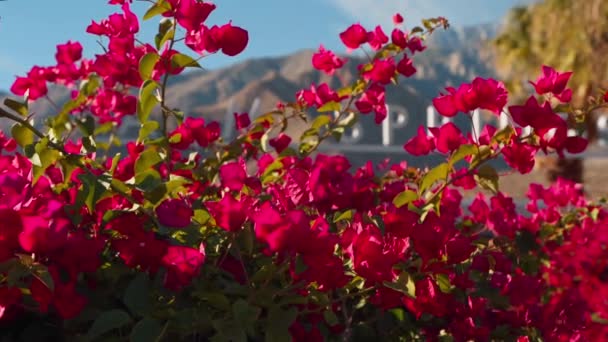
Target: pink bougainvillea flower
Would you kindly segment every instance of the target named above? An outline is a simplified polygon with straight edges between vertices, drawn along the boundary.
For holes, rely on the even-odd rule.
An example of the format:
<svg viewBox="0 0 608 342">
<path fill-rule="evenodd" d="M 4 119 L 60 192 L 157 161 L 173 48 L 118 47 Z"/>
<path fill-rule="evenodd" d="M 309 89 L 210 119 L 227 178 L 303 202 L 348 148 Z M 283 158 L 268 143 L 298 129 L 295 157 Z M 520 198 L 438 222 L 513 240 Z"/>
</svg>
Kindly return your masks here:
<svg viewBox="0 0 608 342">
<path fill-rule="evenodd" d="M 428 155 L 435 147 L 435 139 L 431 136 L 427 136 L 426 130 L 424 126 L 419 126 L 417 133 L 417 135 L 413 137 L 404 144 L 404 149 L 412 155 L 417 156 Z"/>
<path fill-rule="evenodd" d="M 408 42 L 407 45 L 408 49 L 410 50 L 413 55 L 417 52 L 421 52 L 425 50 L 426 46 L 423 45 L 422 40 L 418 37 L 411 37 Z"/>
<path fill-rule="evenodd" d="M 424 313 L 429 313 L 437 317 L 442 317 L 446 315 L 449 309 L 449 301 L 451 297 L 449 295 L 442 292 L 437 284 L 434 280 L 427 276 L 423 279 L 420 280 L 415 283 L 415 299 L 406 296 L 402 298 L 407 308 L 414 313 L 416 317 L 420 317 Z"/>
<path fill-rule="evenodd" d="M 251 121 L 248 113 L 234 113 L 234 114 L 236 129 L 239 130 L 246 128 L 251 124 Z"/>
<path fill-rule="evenodd" d="M 570 137 L 568 137 L 565 142 L 565 147 L 568 152 L 571 153 L 575 154 L 583 152 L 587 147 L 588 145 L 588 140 L 582 137 L 574 136 Z"/>
<path fill-rule="evenodd" d="M 175 11 L 175 18 L 180 25 L 188 31 L 199 29 L 210 14 L 216 8 L 215 4 L 208 2 L 203 2 L 195 0 L 180 0 L 177 8 Z"/>
<path fill-rule="evenodd" d="M 165 255 L 162 260 L 162 264 L 167 270 L 164 282 L 164 286 L 168 289 L 177 291 L 191 284 L 192 280 L 200 273 L 200 269 L 205 260 L 205 251 L 202 245 L 199 249 L 183 246 L 169 246 Z"/>
<path fill-rule="evenodd" d="M 19 241 L 21 246 L 25 251 L 33 253 L 47 253 L 55 251 L 63 247 L 67 240 L 67 234 L 70 227 L 70 223 L 67 219 L 56 217 L 58 218 L 49 219 L 39 216 L 22 216 L 23 229 L 19 236 Z"/>
<path fill-rule="evenodd" d="M 408 44 L 408 38 L 407 34 L 400 29 L 395 27 L 391 33 L 391 42 L 402 49 L 403 49 L 407 48 Z"/>
<path fill-rule="evenodd" d="M 345 96 L 339 96 L 337 92 L 330 88 L 327 83 L 323 83 L 317 87 L 315 84 L 312 84 L 310 90 L 305 89 L 300 91 L 296 94 L 298 100 L 303 102 L 309 106 L 315 106 L 320 108 L 324 105 L 329 102 L 339 102 L 347 97 Z"/>
<path fill-rule="evenodd" d="M 65 44 L 57 45 L 57 52 L 55 56 L 56 60 L 58 64 L 72 64 L 82 58 L 82 51 L 83 49 L 81 43 L 69 41 Z"/>
<path fill-rule="evenodd" d="M 10 89 L 13 94 L 21 96 L 27 96 L 29 100 L 33 101 L 46 95 L 47 93 L 47 71 L 45 68 L 34 66 L 28 73 L 26 77 L 17 77 Z"/>
<path fill-rule="evenodd" d="M 406 77 L 411 77 L 417 71 L 413 64 L 413 61 L 406 56 L 405 56 L 398 62 L 397 67 L 397 72 L 398 72 Z"/>
<path fill-rule="evenodd" d="M 368 36 L 367 40 L 373 50 L 379 50 L 383 45 L 387 43 L 389 39 L 388 38 L 382 29 L 381 26 L 376 26 L 376 28 L 372 31 L 368 32 L 367 35 Z"/>
<path fill-rule="evenodd" d="M 462 84 L 458 89 L 452 88 L 446 88 L 448 94 L 439 96 L 433 100 L 433 104 L 439 113 L 444 116 L 449 117 L 455 116 L 458 112 L 462 112 L 466 113 L 479 108 L 488 110 L 499 116 L 507 101 L 507 92 L 503 83 L 492 79 L 475 78 L 471 84 Z"/>
<path fill-rule="evenodd" d="M 280 153 L 282 152 L 288 147 L 292 140 L 290 136 L 286 134 L 282 133 L 281 132 L 278 136 L 269 140 L 269 145 L 273 147 L 278 152 L 276 153 Z"/>
<path fill-rule="evenodd" d="M 4 318 L 6 313 L 8 312 L 11 307 L 20 303 L 22 297 L 21 290 L 16 287 L 12 287 L 2 286 L 0 289 L 0 322 Z"/>
<path fill-rule="evenodd" d="M 337 69 L 339 69 L 345 64 L 345 60 L 338 57 L 331 51 L 325 49 L 323 45 L 321 45 L 318 52 L 314 53 L 312 57 L 312 64 L 315 69 L 323 71 L 329 75 L 333 75 Z"/>
<path fill-rule="evenodd" d="M 341 40 L 344 44 L 346 46 L 351 49 L 355 49 L 359 48 L 363 44 L 368 43 L 368 33 L 362 25 L 358 24 L 353 24 L 344 31 L 339 35 Z"/>
<path fill-rule="evenodd" d="M 372 80 L 381 84 L 388 84 L 395 75 L 396 69 L 395 63 L 393 58 L 389 58 L 385 59 L 376 59 L 373 63 L 371 69 L 363 73 L 363 77 L 368 80 Z"/>
<path fill-rule="evenodd" d="M 166 226 L 174 228 L 184 228 L 190 225 L 192 216 L 194 214 L 192 209 L 183 199 L 166 199 L 158 205 L 155 211 L 160 223 Z"/>
<path fill-rule="evenodd" d="M 355 103 L 355 105 L 359 111 L 363 114 L 367 114 L 373 111 L 375 112 L 375 121 L 378 125 L 386 118 L 387 114 L 385 99 L 385 89 L 381 84 L 375 83 L 366 90 L 366 91 Z"/>
<path fill-rule="evenodd" d="M 108 19 L 104 19 L 100 23 L 92 22 L 87 28 L 85 32 L 96 35 L 104 35 L 110 37 L 120 37 L 131 36 L 139 31 L 139 24 L 137 16 L 130 10 L 129 2 L 124 2 L 122 6 L 123 14 L 116 13 L 109 16 Z"/>
<path fill-rule="evenodd" d="M 231 162 L 226 164 L 225 164 L 220 167 L 219 174 L 222 186 L 229 189 L 233 191 L 237 191 L 241 190 L 246 181 L 247 175 L 243 163 L 239 162 Z"/>
<path fill-rule="evenodd" d="M 229 23 L 220 27 L 216 25 L 210 28 L 202 25 L 200 29 L 187 32 L 185 43 L 188 47 L 197 52 L 201 53 L 205 52 L 214 53 L 220 50 L 227 56 L 235 56 L 241 53 L 247 47 L 249 40 L 248 32 L 242 28 Z"/>
<path fill-rule="evenodd" d="M 522 174 L 528 173 L 533 169 L 535 162 L 535 156 L 538 149 L 525 143 L 519 143 L 515 142 L 509 145 L 508 145 L 503 148 L 503 153 L 505 160 L 509 166 L 517 170 Z"/>
<path fill-rule="evenodd" d="M 250 204 L 248 200 L 242 199 L 237 201 L 231 194 L 227 193 L 219 202 L 207 202 L 206 205 L 216 222 L 218 226 L 226 230 L 226 231 L 235 232 L 241 230 L 248 216 L 248 212 Z"/>
<path fill-rule="evenodd" d="M 559 100 L 565 103 L 570 102 L 572 95 L 572 90 L 566 88 L 568 82 L 573 72 L 567 72 L 561 73 L 548 66 L 542 66 L 542 72 L 543 72 L 535 82 L 530 82 L 534 87 L 536 92 L 540 95 L 550 93 L 554 95 Z"/>
<path fill-rule="evenodd" d="M 224 54 L 228 56 L 235 56 L 239 54 L 244 51 L 248 44 L 249 40 L 248 32 L 242 28 L 237 26 L 233 26 L 229 23 L 224 25 L 219 28 L 219 34 L 221 45 L 221 49 Z"/>
<path fill-rule="evenodd" d="M 394 24 L 397 25 L 402 24 L 404 20 L 403 16 L 399 13 L 395 13 L 392 18 Z"/>
<path fill-rule="evenodd" d="M 434 127 L 430 127 L 429 129 L 435 138 L 437 150 L 442 153 L 448 153 L 456 150 L 464 143 L 466 143 L 466 140 L 459 129 L 453 122 L 449 122 L 438 128 Z"/>
</svg>

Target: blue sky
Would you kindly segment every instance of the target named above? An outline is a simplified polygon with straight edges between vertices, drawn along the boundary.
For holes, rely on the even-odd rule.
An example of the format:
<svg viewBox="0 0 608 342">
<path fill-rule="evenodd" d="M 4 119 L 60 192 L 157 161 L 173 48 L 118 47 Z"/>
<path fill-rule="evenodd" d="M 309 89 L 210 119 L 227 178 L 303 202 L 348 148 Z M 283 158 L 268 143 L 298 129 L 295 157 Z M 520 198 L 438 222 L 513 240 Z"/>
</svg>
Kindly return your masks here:
<svg viewBox="0 0 608 342">
<path fill-rule="evenodd" d="M 500 20 L 513 5 L 530 0 L 258 0 L 215 0 L 217 7 L 208 20 L 208 24 L 223 24 L 232 18 L 233 24 L 246 28 L 250 33 L 250 44 L 242 55 L 233 58 L 217 55 L 203 60 L 203 66 L 211 69 L 231 64 L 245 58 L 286 54 L 302 48 L 316 48 L 320 43 L 343 52 L 337 34 L 353 22 L 359 22 L 368 26 L 382 24 L 389 32 L 392 14 L 399 10 L 411 26 L 418 24 L 422 17 L 445 16 L 456 26 L 484 23 Z M 86 26 L 93 20 L 98 21 L 121 8 L 107 5 L 107 0 L 7 0 L 0 3 L 0 89 L 8 89 L 17 75 L 22 75 L 34 65 L 51 65 L 54 60 L 55 46 L 70 39 L 80 41 L 85 49 L 85 56 L 89 57 L 101 51 L 97 43 L 98 38 L 85 33 Z M 157 18 L 142 24 L 143 39 L 150 41 L 157 24 Z M 149 3 L 135 1 L 133 8 L 136 13 L 143 14 Z"/>
</svg>

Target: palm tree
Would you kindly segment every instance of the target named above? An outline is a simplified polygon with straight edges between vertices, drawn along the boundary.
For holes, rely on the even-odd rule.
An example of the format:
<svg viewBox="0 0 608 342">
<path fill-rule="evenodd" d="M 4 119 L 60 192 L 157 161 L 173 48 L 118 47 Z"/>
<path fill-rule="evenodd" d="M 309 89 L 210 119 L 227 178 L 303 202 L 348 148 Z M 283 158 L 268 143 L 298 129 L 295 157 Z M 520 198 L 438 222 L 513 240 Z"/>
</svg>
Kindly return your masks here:
<svg viewBox="0 0 608 342">
<path fill-rule="evenodd" d="M 508 81 L 507 85 L 514 95 L 522 95 L 528 81 L 537 74 L 543 64 L 565 71 L 570 70 L 575 72 L 569 84 L 573 90 L 573 104 L 580 107 L 598 88 L 605 87 L 608 80 L 608 18 L 608 0 L 542 0 L 533 4 L 514 8 L 508 16 L 498 36 L 493 42 L 497 53 L 496 60 L 499 70 Z M 575 159 L 554 161 L 555 168 L 549 172 L 549 179 L 553 181 L 558 177 L 568 178 L 582 183 L 582 159 Z M 596 113 L 590 113 L 585 118 L 585 126 L 590 143 L 597 140 Z"/>
</svg>

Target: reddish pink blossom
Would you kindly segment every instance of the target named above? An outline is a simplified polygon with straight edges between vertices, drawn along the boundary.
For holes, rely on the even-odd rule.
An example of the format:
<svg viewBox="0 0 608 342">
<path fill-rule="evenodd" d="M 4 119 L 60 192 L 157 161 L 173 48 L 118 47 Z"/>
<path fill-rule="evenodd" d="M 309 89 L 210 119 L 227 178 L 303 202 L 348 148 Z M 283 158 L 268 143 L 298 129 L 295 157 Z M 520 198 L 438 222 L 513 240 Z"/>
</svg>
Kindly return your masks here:
<svg viewBox="0 0 608 342">
<path fill-rule="evenodd" d="M 391 33 L 391 42 L 402 49 L 403 49 L 407 48 L 408 44 L 408 38 L 407 34 L 400 29 L 395 27 Z"/>
<path fill-rule="evenodd" d="M 355 105 L 360 112 L 364 114 L 372 113 L 370 112 L 375 111 L 375 121 L 378 125 L 386 118 L 387 114 L 385 99 L 385 89 L 382 85 L 375 83 L 367 89 L 365 93 L 355 102 Z"/>
<path fill-rule="evenodd" d="M 329 102 L 339 102 L 347 97 L 345 96 L 339 96 L 337 92 L 330 88 L 328 84 L 323 83 L 317 87 L 312 83 L 310 90 L 303 90 L 299 91 L 296 95 L 299 100 L 304 102 L 309 106 L 321 107 Z"/>
<path fill-rule="evenodd" d="M 413 64 L 413 61 L 405 56 L 398 62 L 397 66 L 397 70 L 398 72 L 406 77 L 411 77 L 417 71 Z"/>
<path fill-rule="evenodd" d="M 399 13 L 395 13 L 392 18 L 395 25 L 399 25 L 399 24 L 403 23 L 404 20 L 402 15 Z"/>
<path fill-rule="evenodd" d="M 344 45 L 351 49 L 357 49 L 363 44 L 367 43 L 369 38 L 367 32 L 363 26 L 359 24 L 354 24 L 347 28 L 344 32 L 340 33 L 340 38 Z"/>
<path fill-rule="evenodd" d="M 388 38 L 381 28 L 381 26 L 377 26 L 374 30 L 367 33 L 367 40 L 373 50 L 379 50 L 382 46 L 388 42 Z"/>
<path fill-rule="evenodd" d="M 233 191 L 240 191 L 245 183 L 247 176 L 244 165 L 239 162 L 232 162 L 222 165 L 220 168 L 219 173 L 222 186 L 229 189 Z"/>
<path fill-rule="evenodd" d="M 245 49 L 248 44 L 249 40 L 248 32 L 242 28 L 229 23 L 220 27 L 216 26 L 208 28 L 203 24 L 200 29 L 187 32 L 185 43 L 192 49 L 197 52 L 202 53 L 205 51 L 209 53 L 214 53 L 220 50 L 227 56 L 235 56 L 241 53 Z"/>
<path fill-rule="evenodd" d="M 315 69 L 323 71 L 329 75 L 333 75 L 337 69 L 340 69 L 344 64 L 346 60 L 338 57 L 331 51 L 326 49 L 321 45 L 318 52 L 314 53 L 312 57 L 312 64 Z"/>
<path fill-rule="evenodd" d="M 212 11 L 216 8 L 215 4 L 208 2 L 203 2 L 195 0 L 180 0 L 177 8 L 175 11 L 175 18 L 180 25 L 188 31 L 196 30 L 199 29 L 204 22 L 208 17 Z"/>
<path fill-rule="evenodd" d="M 46 95 L 47 93 L 47 81 L 46 77 L 47 73 L 46 69 L 36 66 L 35 66 L 28 72 L 27 77 L 17 77 L 10 89 L 13 94 L 21 96 L 27 96 L 29 100 L 33 101 Z"/>
<path fill-rule="evenodd" d="M 248 212 L 250 209 L 250 202 L 244 199 L 237 200 L 229 193 L 224 195 L 220 201 L 216 202 L 207 202 L 206 205 L 216 222 L 218 226 L 228 231 L 233 232 L 240 231 L 243 227 L 243 225 L 248 216 Z"/>
<path fill-rule="evenodd" d="M 201 267 L 205 260 L 205 251 L 201 244 L 201 248 L 197 249 L 184 246 L 169 246 L 165 255 L 162 260 L 162 264 L 167 270 L 164 282 L 164 286 L 168 289 L 177 291 L 191 284 L 192 280 L 199 275 Z"/>
<path fill-rule="evenodd" d="M 233 115 L 235 119 L 236 129 L 239 130 L 246 128 L 251 124 L 251 121 L 248 113 L 233 113 Z"/>
<path fill-rule="evenodd" d="M 0 289 L 0 321 L 5 318 L 8 311 L 14 306 L 20 303 L 22 297 L 21 290 L 16 287 L 12 287 L 2 286 Z"/>
<path fill-rule="evenodd" d="M 507 102 L 507 93 L 504 84 L 493 79 L 489 79 L 475 78 L 471 84 L 463 84 L 457 89 L 451 88 L 447 88 L 448 94 L 439 96 L 433 100 L 433 104 L 439 113 L 444 116 L 450 117 L 454 116 L 459 112 L 469 112 L 479 108 L 491 111 L 498 116 Z"/>
<path fill-rule="evenodd" d="M 130 10 L 129 2 L 125 2 L 121 7 L 123 11 L 123 14 L 116 13 L 109 16 L 108 19 L 104 19 L 100 23 L 92 22 L 87 28 L 85 32 L 96 35 L 104 35 L 110 37 L 123 37 L 133 35 L 139 31 L 139 25 L 137 16 Z"/>
<path fill-rule="evenodd" d="M 158 219 L 161 224 L 173 228 L 184 228 L 190 225 L 192 217 L 194 213 L 192 209 L 184 200 L 178 199 L 166 199 L 157 206 L 155 210 Z"/>
<path fill-rule="evenodd" d="M 388 58 L 386 59 L 378 59 L 374 60 L 370 70 L 363 73 L 363 77 L 366 79 L 383 84 L 388 84 L 395 75 L 396 69 L 395 63 L 393 58 Z"/>
<path fill-rule="evenodd" d="M 82 45 L 78 42 L 69 41 L 65 44 L 61 45 L 57 45 L 57 52 L 55 56 L 56 60 L 58 64 L 72 64 L 82 58 Z"/>
<path fill-rule="evenodd" d="M 570 102 L 572 95 L 572 90 L 566 88 L 568 82 L 573 72 L 567 72 L 561 73 L 548 66 L 543 66 L 542 68 L 543 74 L 538 78 L 536 82 L 530 82 L 534 87 L 536 91 L 539 95 L 551 93 L 562 102 Z"/>
<path fill-rule="evenodd" d="M 269 145 L 273 147 L 278 152 L 276 153 L 280 153 L 283 151 L 288 147 L 292 140 L 289 136 L 281 132 L 278 136 L 269 140 Z"/>
<path fill-rule="evenodd" d="M 435 138 L 437 150 L 442 153 L 448 153 L 456 150 L 464 143 L 466 143 L 466 140 L 459 129 L 453 122 L 449 122 L 438 128 L 434 127 L 430 127 L 429 129 Z"/>
<path fill-rule="evenodd" d="M 433 137 L 426 134 L 426 130 L 424 126 L 419 126 L 416 136 L 411 138 L 404 146 L 404 149 L 412 155 L 417 156 L 428 155 L 435 147 L 435 140 Z"/>
<path fill-rule="evenodd" d="M 417 52 L 421 52 L 425 50 L 426 46 L 423 45 L 422 40 L 418 37 L 411 37 L 408 42 L 407 45 L 408 49 L 410 50 L 413 55 Z"/>
<path fill-rule="evenodd" d="M 523 143 L 511 143 L 513 144 L 504 147 L 502 151 L 506 162 L 510 166 L 517 170 L 523 174 L 529 173 L 533 169 L 535 162 L 535 157 L 537 150 L 536 148 L 527 144 Z"/>
</svg>

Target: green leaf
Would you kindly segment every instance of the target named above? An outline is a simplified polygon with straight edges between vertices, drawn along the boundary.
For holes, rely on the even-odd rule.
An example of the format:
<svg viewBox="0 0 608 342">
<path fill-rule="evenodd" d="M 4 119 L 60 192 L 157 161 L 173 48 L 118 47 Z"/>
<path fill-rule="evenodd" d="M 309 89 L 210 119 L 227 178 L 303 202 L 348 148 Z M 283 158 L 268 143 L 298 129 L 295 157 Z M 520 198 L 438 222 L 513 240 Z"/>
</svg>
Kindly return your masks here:
<svg viewBox="0 0 608 342">
<path fill-rule="evenodd" d="M 160 58 L 159 53 L 152 52 L 148 53 L 141 58 L 139 64 L 139 72 L 142 80 L 146 81 L 151 79 L 153 70 Z"/>
<path fill-rule="evenodd" d="M 333 101 L 331 101 L 326 103 L 318 109 L 318 112 L 322 112 L 320 113 L 327 112 L 332 112 L 339 111 L 341 110 L 341 106 L 339 102 Z"/>
<path fill-rule="evenodd" d="M 210 292 L 196 293 L 195 291 L 194 296 L 206 302 L 213 307 L 218 309 L 222 311 L 227 311 L 231 310 L 230 302 L 224 294 L 220 292 Z"/>
<path fill-rule="evenodd" d="M 149 169 L 138 173 L 135 176 L 135 183 L 139 188 L 148 192 L 153 190 L 163 183 L 159 172 L 153 169 Z"/>
<path fill-rule="evenodd" d="M 34 143 L 34 135 L 32 131 L 28 128 L 21 124 L 17 123 L 11 128 L 11 134 L 17 143 L 22 147 Z"/>
<path fill-rule="evenodd" d="M 328 115 L 318 115 L 312 123 L 310 127 L 316 130 L 317 130 L 322 127 L 328 125 L 331 121 L 331 117 Z"/>
<path fill-rule="evenodd" d="M 152 168 L 163 160 L 157 151 L 151 148 L 141 153 L 136 160 L 134 169 L 136 175 L 148 170 L 152 169 Z"/>
<path fill-rule="evenodd" d="M 418 199 L 419 198 L 417 193 L 411 190 L 405 190 L 396 196 L 393 200 L 393 204 L 398 208 L 399 208 L 412 202 Z"/>
<path fill-rule="evenodd" d="M 123 302 L 131 312 L 144 316 L 149 311 L 151 302 L 149 297 L 150 293 L 150 282 L 146 273 L 139 273 L 129 284 L 125 291 L 123 298 Z"/>
<path fill-rule="evenodd" d="M 421 194 L 428 189 L 435 183 L 438 181 L 447 179 L 448 174 L 450 167 L 448 163 L 442 163 L 429 171 L 424 175 L 420 183 L 419 190 Z"/>
<path fill-rule="evenodd" d="M 194 212 L 194 220 L 201 225 L 203 225 L 207 223 L 211 217 L 208 211 L 203 209 L 196 209 Z"/>
<path fill-rule="evenodd" d="M 397 280 L 393 282 L 386 282 L 388 281 L 383 282 L 383 285 L 389 288 L 407 295 L 412 298 L 416 298 L 415 289 L 416 291 L 414 279 L 406 272 L 402 272 L 399 276 Z"/>
<path fill-rule="evenodd" d="M 265 340 L 267 342 L 287 342 L 291 341 L 291 335 L 288 329 L 295 320 L 298 314 L 297 308 L 291 307 L 290 309 L 284 310 L 277 306 L 274 306 L 270 308 L 267 320 L 267 326 Z"/>
<path fill-rule="evenodd" d="M 174 38 L 175 33 L 175 29 L 173 27 L 173 22 L 167 18 L 163 18 L 159 24 L 158 32 L 155 37 L 155 43 L 157 50 L 160 50 L 167 41 Z"/>
<path fill-rule="evenodd" d="M 94 135 L 98 135 L 110 132 L 114 126 L 116 124 L 112 122 L 107 122 L 103 124 L 102 124 L 95 128 Z"/>
<path fill-rule="evenodd" d="M 475 154 L 478 152 L 478 148 L 476 145 L 470 144 L 464 144 L 459 147 L 452 155 L 450 159 L 450 165 L 454 165 L 454 164 L 468 156 Z"/>
<path fill-rule="evenodd" d="M 445 293 L 450 293 L 452 290 L 452 286 L 448 277 L 446 274 L 438 273 L 435 275 L 435 279 L 441 291 Z"/>
<path fill-rule="evenodd" d="M 187 55 L 179 53 L 177 53 L 171 57 L 171 62 L 175 67 L 182 68 L 190 67 L 201 68 L 200 64 L 194 59 L 191 57 Z"/>
<path fill-rule="evenodd" d="M 152 80 L 146 80 L 142 85 L 140 89 L 139 96 L 138 106 L 137 111 L 137 115 L 139 120 L 142 124 L 148 121 L 149 116 L 153 109 L 160 102 L 157 98 L 154 93 L 158 86 L 156 82 Z"/>
<path fill-rule="evenodd" d="M 142 124 L 139 132 L 138 141 L 142 142 L 145 139 L 153 132 L 157 130 L 159 127 L 159 123 L 156 121 L 148 121 Z"/>
<path fill-rule="evenodd" d="M 334 311 L 330 310 L 326 310 L 323 312 L 323 316 L 325 320 L 329 326 L 334 326 L 338 324 L 339 322 L 339 320 Z"/>
<path fill-rule="evenodd" d="M 32 268 L 33 272 L 32 274 L 39 280 L 52 292 L 54 291 L 54 281 L 48 269 L 45 265 L 41 264 L 35 264 Z"/>
<path fill-rule="evenodd" d="M 512 135 L 516 133 L 515 132 L 512 126 L 509 125 L 507 126 L 501 130 L 495 133 L 491 140 L 492 143 L 498 143 L 498 144 L 502 143 L 506 143 L 510 140 Z"/>
<path fill-rule="evenodd" d="M 246 332 L 250 337 L 255 337 L 255 325 L 261 313 L 261 309 L 257 307 L 251 306 L 249 303 L 242 299 L 238 299 L 232 306 L 232 312 L 235 320 L 242 330 Z"/>
<path fill-rule="evenodd" d="M 170 10 L 171 10 L 171 8 L 170 4 L 163 0 L 161 0 L 149 8 L 146 12 L 143 17 L 143 21 L 148 20 L 156 16 L 164 13 Z"/>
<path fill-rule="evenodd" d="M 499 176 L 496 170 L 491 166 L 486 164 L 481 166 L 477 171 L 477 174 L 473 175 L 478 184 L 483 188 L 491 191 L 496 194 L 499 190 L 499 183 L 498 185 Z"/>
<path fill-rule="evenodd" d="M 164 325 L 158 320 L 150 317 L 145 317 L 136 324 L 133 328 L 130 335 L 130 342 L 150 342 L 161 341 L 168 323 Z"/>
<path fill-rule="evenodd" d="M 82 187 L 79 190 L 77 196 L 77 203 L 85 203 L 85 204 L 91 213 L 96 204 L 98 200 L 102 198 L 102 194 L 103 195 L 107 189 L 99 182 L 96 176 L 95 176 L 88 173 L 84 174 L 78 175 L 78 179 L 80 179 L 82 183 Z"/>
<path fill-rule="evenodd" d="M 76 120 L 76 122 L 79 127 L 85 136 L 90 136 L 94 134 L 95 130 L 95 120 L 91 115 L 87 115 L 82 119 Z"/>
<path fill-rule="evenodd" d="M 209 342 L 247 342 L 247 336 L 245 331 L 240 328 L 239 323 L 233 320 L 221 319 L 217 319 L 212 322 L 214 328 L 217 332 L 217 334 L 210 338 Z"/>
<path fill-rule="evenodd" d="M 482 162 L 492 155 L 493 151 L 492 151 L 491 147 L 490 147 L 486 145 L 482 145 L 484 146 L 480 146 L 478 151 L 474 154 L 470 164 L 469 170 L 474 169 Z"/>
<path fill-rule="evenodd" d="M 131 319 L 129 315 L 123 310 L 114 309 L 112 310 L 106 311 L 100 314 L 94 322 L 87 334 L 87 340 L 93 340 L 112 330 L 120 328 L 130 323 Z"/>
<path fill-rule="evenodd" d="M 354 213 L 354 210 L 348 210 L 340 214 L 336 213 L 335 217 L 333 221 L 334 223 L 345 220 L 349 222 L 352 218 Z"/>
<path fill-rule="evenodd" d="M 43 175 L 47 168 L 57 162 L 61 156 L 59 152 L 52 148 L 48 147 L 48 139 L 44 138 L 36 144 L 34 148 L 36 152 L 35 156 L 37 156 L 37 165 L 34 165 L 33 172 L 33 181 L 35 182 Z"/>
<path fill-rule="evenodd" d="M 28 107 L 27 102 L 20 102 L 10 98 L 6 98 L 4 101 L 4 105 L 16 112 L 25 117 L 26 116 L 28 115 Z"/>
</svg>

